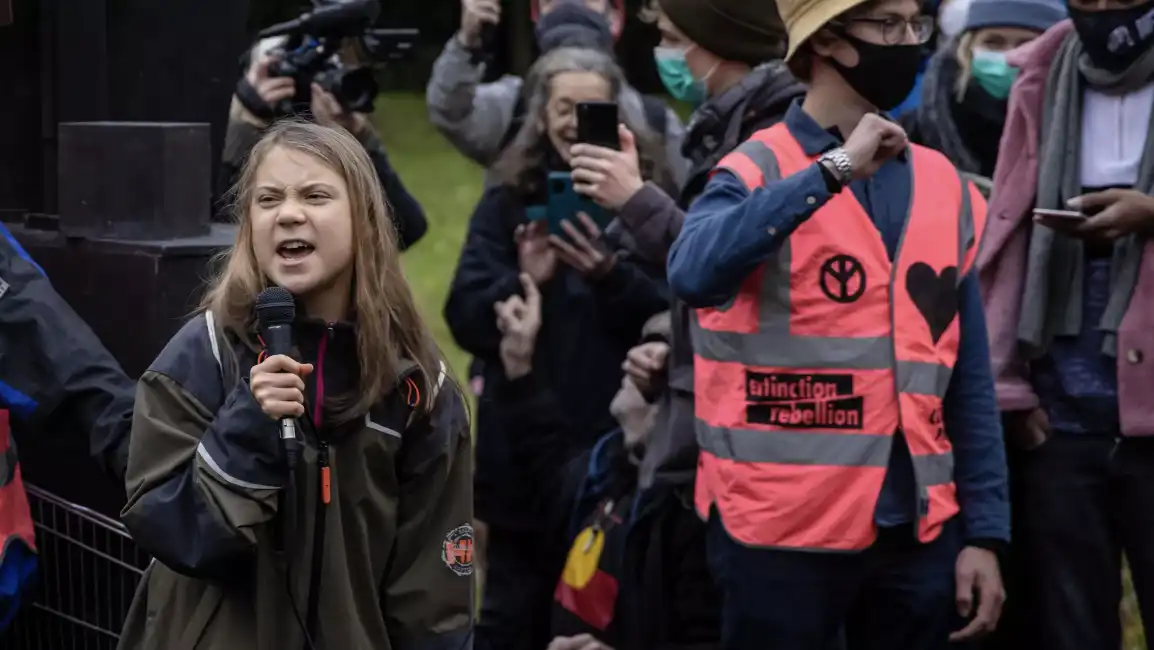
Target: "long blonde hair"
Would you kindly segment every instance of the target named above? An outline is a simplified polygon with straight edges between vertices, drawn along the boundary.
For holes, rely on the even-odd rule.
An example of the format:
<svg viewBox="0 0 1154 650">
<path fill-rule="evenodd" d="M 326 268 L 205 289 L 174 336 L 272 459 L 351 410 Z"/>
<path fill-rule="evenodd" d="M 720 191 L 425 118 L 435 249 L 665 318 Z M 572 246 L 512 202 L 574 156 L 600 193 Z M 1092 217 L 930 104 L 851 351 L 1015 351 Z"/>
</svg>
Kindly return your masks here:
<svg viewBox="0 0 1154 650">
<path fill-rule="evenodd" d="M 954 56 L 958 66 L 958 72 L 955 82 L 954 90 L 956 101 L 960 103 L 964 98 L 972 73 L 973 51 L 976 32 L 968 30 L 957 39 L 957 45 L 954 52 Z"/>
<path fill-rule="evenodd" d="M 399 261 L 398 237 L 375 169 L 363 146 L 347 131 L 297 120 L 284 120 L 273 125 L 253 148 L 232 191 L 233 217 L 240 223 L 235 246 L 221 254 L 219 272 L 211 282 L 200 307 L 212 311 L 220 330 L 250 341 L 255 328 L 254 308 L 256 296 L 270 284 L 255 259 L 252 228 L 248 214 L 252 204 L 256 171 L 272 150 L 281 147 L 312 156 L 340 175 L 347 185 L 353 225 L 354 271 L 352 292 L 353 318 L 356 322 L 359 380 L 354 399 L 336 399 L 337 421 L 347 421 L 368 411 L 371 406 L 393 389 L 406 362 L 416 363 L 427 393 L 442 380 L 443 357 L 419 314 Z M 434 400 L 426 399 L 422 406 L 430 410 Z"/>
</svg>

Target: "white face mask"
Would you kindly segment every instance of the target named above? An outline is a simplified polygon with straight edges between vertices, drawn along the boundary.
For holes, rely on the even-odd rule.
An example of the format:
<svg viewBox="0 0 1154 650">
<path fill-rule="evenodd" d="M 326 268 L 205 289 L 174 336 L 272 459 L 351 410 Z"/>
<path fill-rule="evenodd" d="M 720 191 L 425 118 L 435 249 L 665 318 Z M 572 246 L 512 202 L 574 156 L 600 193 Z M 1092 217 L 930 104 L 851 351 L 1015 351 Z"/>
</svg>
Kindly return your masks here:
<svg viewBox="0 0 1154 650">
<path fill-rule="evenodd" d="M 971 0 L 949 0 L 943 9 L 941 9 L 938 15 L 938 21 L 943 41 L 949 40 L 960 33 L 963 29 L 968 13 Z"/>
</svg>

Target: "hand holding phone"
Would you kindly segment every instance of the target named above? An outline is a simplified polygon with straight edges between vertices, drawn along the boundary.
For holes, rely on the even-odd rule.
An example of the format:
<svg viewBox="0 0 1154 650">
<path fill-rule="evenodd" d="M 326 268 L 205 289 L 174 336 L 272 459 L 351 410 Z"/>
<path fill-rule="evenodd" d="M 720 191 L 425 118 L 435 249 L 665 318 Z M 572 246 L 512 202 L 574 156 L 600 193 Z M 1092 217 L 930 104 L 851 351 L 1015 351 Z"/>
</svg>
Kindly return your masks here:
<svg viewBox="0 0 1154 650">
<path fill-rule="evenodd" d="M 547 183 L 548 198 L 545 211 L 534 211 L 529 218 L 547 219 L 549 234 L 566 238 L 568 234 L 563 226 L 564 221 L 576 221 L 579 213 L 586 213 L 600 229 L 606 228 L 612 219 L 612 215 L 606 210 L 597 205 L 592 199 L 575 191 L 572 176 L 567 172 L 549 172 Z"/>
<path fill-rule="evenodd" d="M 619 116 L 618 107 L 615 102 L 580 102 L 576 103 L 578 142 L 587 144 L 591 144 L 617 150 L 622 149 L 618 133 Z"/>
<path fill-rule="evenodd" d="M 1035 222 L 1050 229 L 1070 235 L 1078 235 L 1087 222 L 1089 216 L 1079 211 L 1035 208 L 1033 212 Z"/>
</svg>

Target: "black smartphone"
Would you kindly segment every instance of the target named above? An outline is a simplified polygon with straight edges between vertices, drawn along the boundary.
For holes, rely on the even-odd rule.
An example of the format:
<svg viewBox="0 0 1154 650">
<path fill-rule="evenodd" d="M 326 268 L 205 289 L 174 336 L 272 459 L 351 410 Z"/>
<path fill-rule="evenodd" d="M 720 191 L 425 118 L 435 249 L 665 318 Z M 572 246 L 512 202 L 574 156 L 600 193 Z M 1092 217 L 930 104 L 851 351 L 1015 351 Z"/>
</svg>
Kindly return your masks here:
<svg viewBox="0 0 1154 650">
<path fill-rule="evenodd" d="M 617 104 L 613 102 L 580 102 L 576 104 L 578 142 L 590 144 L 620 150 L 620 140 L 618 134 L 619 117 Z"/>
</svg>

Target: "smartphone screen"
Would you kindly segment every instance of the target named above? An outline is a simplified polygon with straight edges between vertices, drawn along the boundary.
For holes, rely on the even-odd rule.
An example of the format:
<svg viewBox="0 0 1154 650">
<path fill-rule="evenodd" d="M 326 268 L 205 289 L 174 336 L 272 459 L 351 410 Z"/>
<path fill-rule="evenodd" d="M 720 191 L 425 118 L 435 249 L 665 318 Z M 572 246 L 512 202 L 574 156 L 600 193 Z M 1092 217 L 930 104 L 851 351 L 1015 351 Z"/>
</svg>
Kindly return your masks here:
<svg viewBox="0 0 1154 650">
<path fill-rule="evenodd" d="M 619 120 L 617 103 L 613 102 L 581 102 L 576 105 L 578 141 L 582 143 L 592 144 L 613 149 L 620 149 L 620 143 L 618 135 L 618 126 Z"/>
</svg>

